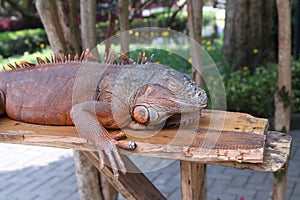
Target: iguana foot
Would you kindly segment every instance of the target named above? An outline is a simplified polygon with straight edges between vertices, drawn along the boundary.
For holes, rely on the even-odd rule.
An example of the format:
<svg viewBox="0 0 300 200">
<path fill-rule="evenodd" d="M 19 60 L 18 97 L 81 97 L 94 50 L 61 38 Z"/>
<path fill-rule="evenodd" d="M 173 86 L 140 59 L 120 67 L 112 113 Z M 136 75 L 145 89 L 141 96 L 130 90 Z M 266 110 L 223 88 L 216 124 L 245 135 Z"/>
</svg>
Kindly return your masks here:
<svg viewBox="0 0 300 200">
<path fill-rule="evenodd" d="M 108 142 L 106 147 L 103 151 L 103 147 L 101 143 L 95 144 L 96 148 L 99 154 L 100 162 L 100 169 L 103 169 L 104 166 L 106 162 L 105 163 L 105 158 L 104 153 L 105 153 L 108 159 L 115 178 L 117 179 L 119 177 L 119 173 L 118 168 L 124 175 L 127 171 L 125 165 L 118 151 L 116 143 L 118 141 L 113 140 Z"/>
</svg>

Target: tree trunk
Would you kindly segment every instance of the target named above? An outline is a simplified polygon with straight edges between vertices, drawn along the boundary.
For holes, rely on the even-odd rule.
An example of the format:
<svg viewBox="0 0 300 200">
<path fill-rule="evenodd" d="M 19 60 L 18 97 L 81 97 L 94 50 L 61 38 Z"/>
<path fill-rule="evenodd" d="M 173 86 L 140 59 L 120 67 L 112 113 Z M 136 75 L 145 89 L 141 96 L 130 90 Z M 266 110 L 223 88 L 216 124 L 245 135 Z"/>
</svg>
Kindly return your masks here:
<svg viewBox="0 0 300 200">
<path fill-rule="evenodd" d="M 102 195 L 101 196 L 100 180 L 99 173 L 97 169 L 94 166 L 82 152 L 74 150 L 73 152 L 75 163 L 76 170 L 76 174 L 78 185 L 79 190 L 80 200 L 94 200 L 92 199 L 99 200 L 97 199 L 102 200 L 104 199 Z"/>
<path fill-rule="evenodd" d="M 198 52 L 201 50 L 196 46 L 200 44 L 201 44 L 202 30 L 202 7 L 203 5 L 202 0 L 187 0 L 188 20 L 188 25 L 189 35 L 191 39 L 190 44 L 191 42 L 191 52 L 192 64 L 193 68 L 192 71 L 193 75 L 193 79 L 199 84 L 203 87 L 204 83 L 202 75 L 202 52 Z"/>
<path fill-rule="evenodd" d="M 96 25 L 95 27 L 96 21 L 96 0 L 81 0 L 80 3 L 80 9 L 81 29 L 81 37 L 83 49 L 89 48 L 90 49 L 95 47 L 96 45 Z"/>
<path fill-rule="evenodd" d="M 81 42 L 80 38 L 79 25 L 77 22 L 77 17 L 75 14 L 77 11 L 76 4 L 70 5 L 71 1 L 67 1 L 65 2 L 57 0 L 58 1 L 50 1 L 36 0 L 36 6 L 41 18 L 45 28 L 53 52 L 58 53 L 80 53 L 81 49 Z M 74 157 L 76 165 L 76 171 L 77 179 L 79 187 L 79 191 L 81 199 L 103 199 L 98 171 L 86 157 L 81 154 L 83 153 L 74 151 Z M 90 23 L 84 25 L 84 27 L 91 30 L 83 30 L 83 34 L 85 41 L 84 48 L 95 46 L 95 40 L 90 42 L 90 38 L 95 37 L 95 33 L 91 27 L 96 25 L 94 24 Z M 85 34 L 90 34 L 87 38 Z M 112 199 L 114 198 L 107 197 L 107 199 Z"/>
<path fill-rule="evenodd" d="M 127 0 L 119 0 L 118 3 L 118 15 L 120 26 L 121 36 L 120 34 L 121 47 L 121 51 L 128 55 L 129 55 L 129 35 L 127 31 L 129 28 L 129 1 Z M 124 32 L 125 31 L 127 32 Z"/>
<path fill-rule="evenodd" d="M 80 34 L 78 21 L 77 16 L 78 5 L 77 1 L 69 0 L 56 0 L 57 7 L 57 11 L 56 15 L 58 16 L 60 25 L 60 30 L 61 28 L 65 41 L 66 48 L 68 51 L 68 53 L 81 53 L 82 49 L 81 44 L 81 38 Z"/>
<path fill-rule="evenodd" d="M 191 39 L 190 41 L 191 47 L 191 54 L 193 70 L 192 71 L 195 82 L 199 84 L 203 87 L 204 85 L 204 81 L 202 75 L 202 53 L 198 47 L 197 49 L 197 45 L 201 44 L 202 30 L 202 10 L 203 4 L 202 0 L 187 0 L 188 20 L 188 25 L 189 35 Z M 197 178 L 198 183 L 191 183 L 200 188 L 193 188 L 197 193 L 195 198 L 203 200 L 207 199 L 206 198 L 206 177 L 205 168 L 206 168 L 205 164 L 196 163 L 192 163 L 190 167 L 192 167 L 198 175 L 202 177 Z M 183 193 L 182 197 L 190 196 Z M 187 193 L 190 192 L 192 193 L 194 191 L 186 191 Z M 182 164 L 182 166 L 187 166 Z"/>
<path fill-rule="evenodd" d="M 39 14 L 42 22 L 46 31 L 47 36 L 51 47 L 54 53 L 67 53 L 67 48 L 64 36 L 60 27 L 59 20 L 57 13 L 57 6 L 55 1 L 50 1 L 36 0 L 36 7 Z"/>
<path fill-rule="evenodd" d="M 278 43 L 279 47 L 278 52 L 278 76 L 277 87 L 275 93 L 275 129 L 278 131 L 284 132 L 288 134 L 290 127 L 290 119 L 291 109 L 290 105 L 292 88 L 291 87 L 291 4 L 289 0 L 277 0 L 278 20 Z M 273 200 L 284 200 L 286 196 L 286 189 L 287 163 L 284 168 L 274 173 L 274 177 Z"/>
<path fill-rule="evenodd" d="M 224 60 L 233 67 L 237 69 L 241 69 L 245 66 L 247 66 L 251 69 L 266 62 L 275 61 L 275 57 L 276 53 L 275 48 L 275 37 L 273 28 L 274 26 L 274 13 L 273 0 L 268 0 L 264 1 L 258 0 L 227 0 L 226 11 L 226 20 L 224 34 L 223 57 Z"/>
<path fill-rule="evenodd" d="M 108 19 L 109 24 L 107 30 L 106 38 L 110 38 L 115 32 L 115 21 L 117 18 L 115 13 L 112 7 L 111 9 L 110 7 Z M 111 44 L 111 40 L 106 40 L 105 43 L 105 52 L 108 56 L 109 53 Z M 112 3 L 111 5 L 113 5 Z M 110 2 L 111 4 L 111 1 Z"/>
</svg>

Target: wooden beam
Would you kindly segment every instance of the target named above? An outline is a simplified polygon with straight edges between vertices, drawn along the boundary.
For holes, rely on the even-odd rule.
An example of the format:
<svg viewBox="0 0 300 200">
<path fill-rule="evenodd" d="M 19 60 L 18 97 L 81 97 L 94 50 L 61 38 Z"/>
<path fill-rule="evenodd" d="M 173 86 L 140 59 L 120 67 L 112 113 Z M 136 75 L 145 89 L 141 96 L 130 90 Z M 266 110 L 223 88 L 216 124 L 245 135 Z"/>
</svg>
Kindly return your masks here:
<svg viewBox="0 0 300 200">
<path fill-rule="evenodd" d="M 100 171 L 107 179 L 125 199 L 132 200 L 141 200 L 145 199 L 154 200 L 164 200 L 165 198 L 160 192 L 149 180 L 135 165 L 127 156 L 121 156 L 126 165 L 129 170 L 134 172 L 127 172 L 126 175 L 121 173 L 118 179 L 114 178 L 114 175 L 111 169 L 107 166 L 101 169 L 99 168 L 100 164 L 98 158 L 94 156 L 91 152 L 85 152 L 84 152 L 88 159 L 92 162 L 94 166 L 98 168 Z"/>
<path fill-rule="evenodd" d="M 204 110 L 199 123 L 198 129 L 191 132 L 189 129 L 164 129 L 154 134 L 151 130 L 144 131 L 122 130 L 128 135 L 129 139 L 135 140 L 137 144 L 137 148 L 133 151 L 121 151 L 125 154 L 133 154 L 170 159 L 207 163 L 251 169 L 262 171 L 276 171 L 281 168 L 283 163 L 285 163 L 289 153 L 291 138 L 275 132 L 271 132 L 267 134 L 268 121 L 266 119 L 256 118 L 247 114 L 219 111 Z M 23 123 L 3 117 L 0 120 L 0 142 L 22 144 L 45 146 L 91 151 L 95 150 L 94 146 L 90 144 L 84 139 L 79 137 L 74 126 L 46 126 Z M 112 134 L 120 132 L 118 131 L 111 131 Z M 256 164 L 249 164 L 251 162 Z"/>
<path fill-rule="evenodd" d="M 182 200 L 202 200 L 206 199 L 206 180 L 204 176 L 205 176 L 205 165 L 198 163 L 185 161 L 181 161 L 180 164 L 182 192 Z"/>
</svg>

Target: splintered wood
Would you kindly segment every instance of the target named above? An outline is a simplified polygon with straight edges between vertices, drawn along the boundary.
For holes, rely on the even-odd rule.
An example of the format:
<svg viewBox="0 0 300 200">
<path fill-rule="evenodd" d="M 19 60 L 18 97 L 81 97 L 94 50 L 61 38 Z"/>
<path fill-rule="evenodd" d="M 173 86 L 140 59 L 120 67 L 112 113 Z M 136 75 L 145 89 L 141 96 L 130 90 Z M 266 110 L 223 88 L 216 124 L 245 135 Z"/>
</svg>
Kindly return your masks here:
<svg viewBox="0 0 300 200">
<path fill-rule="evenodd" d="M 128 136 L 127 140 L 134 140 L 137 144 L 137 148 L 132 151 L 121 151 L 126 154 L 134 154 L 162 158 L 206 163 L 265 171 L 275 171 L 281 168 L 288 158 L 291 140 L 291 137 L 274 132 L 267 132 L 268 122 L 266 119 L 256 118 L 247 114 L 230 112 L 218 111 L 204 110 L 196 128 L 184 127 L 164 129 L 159 131 L 156 130 L 136 131 L 128 129 L 123 130 Z M 20 144 L 36 145 L 92 151 L 96 149 L 84 139 L 78 137 L 75 127 L 69 126 L 45 126 L 29 124 L 14 121 L 4 117 L 0 119 L 0 142 Z M 110 133 L 117 133 L 121 130 L 115 130 Z"/>
</svg>

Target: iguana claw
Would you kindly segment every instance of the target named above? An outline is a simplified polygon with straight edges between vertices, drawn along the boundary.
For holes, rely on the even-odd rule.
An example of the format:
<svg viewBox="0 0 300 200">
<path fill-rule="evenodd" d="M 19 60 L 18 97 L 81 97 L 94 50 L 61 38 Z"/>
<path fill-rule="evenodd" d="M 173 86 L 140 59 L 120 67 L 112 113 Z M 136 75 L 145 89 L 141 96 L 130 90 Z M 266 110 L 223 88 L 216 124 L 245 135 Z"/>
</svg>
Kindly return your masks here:
<svg viewBox="0 0 300 200">
<path fill-rule="evenodd" d="M 135 149 L 137 145 L 136 144 L 133 140 L 129 140 L 131 141 L 117 141 L 117 146 L 123 149 L 128 150 L 133 150 Z"/>
</svg>

